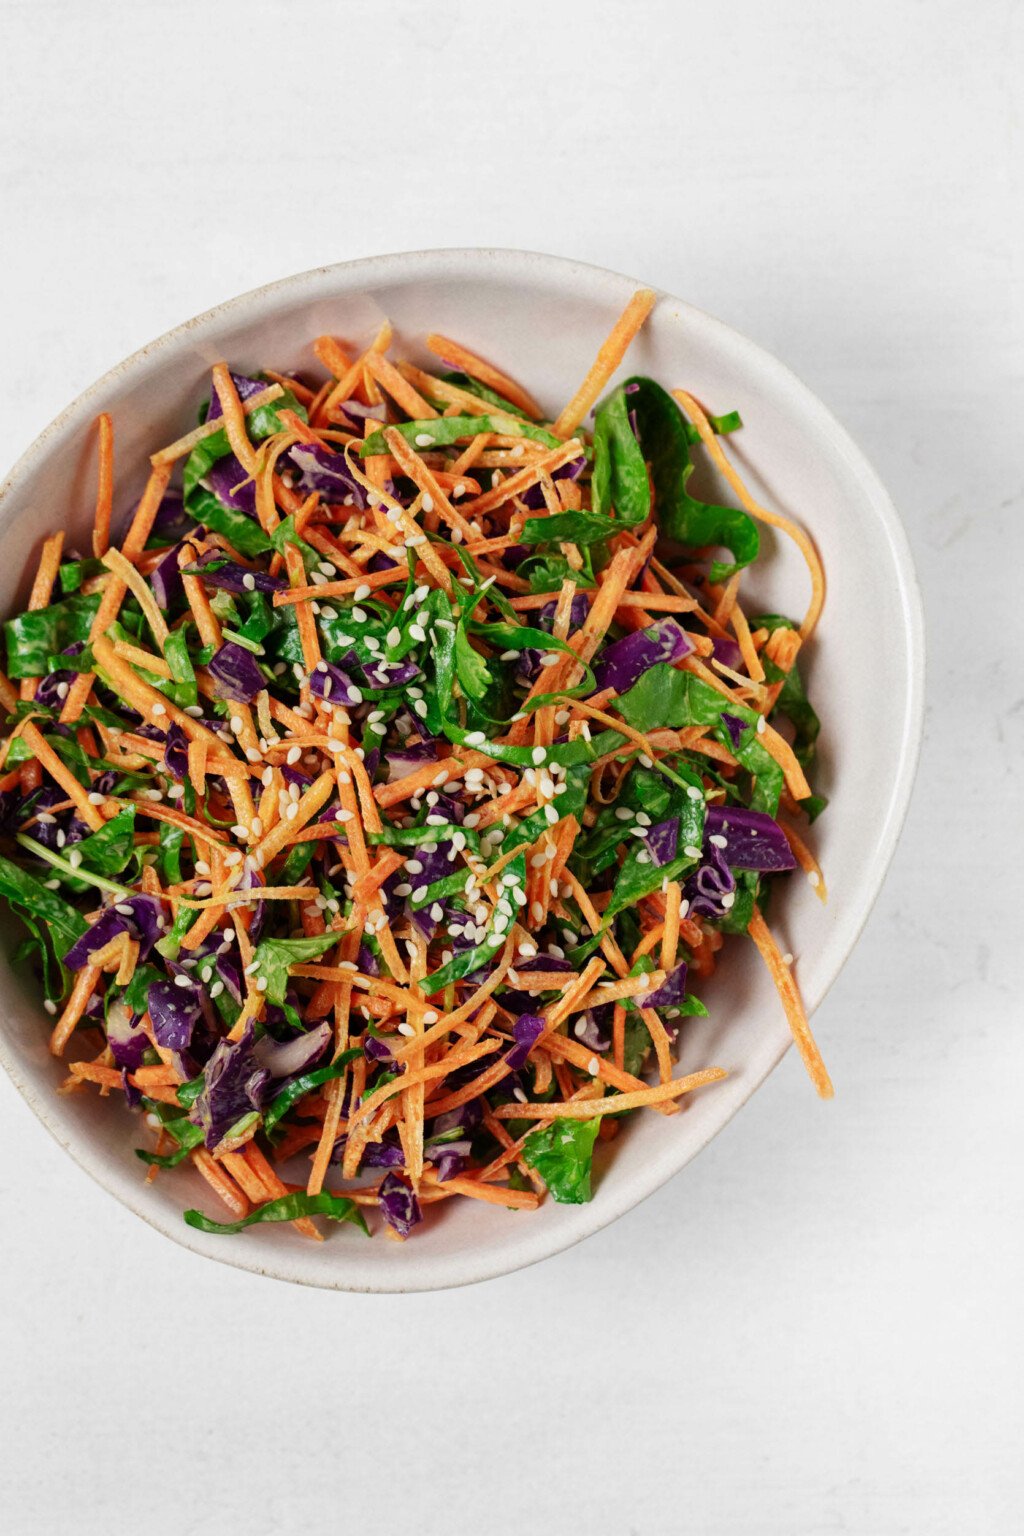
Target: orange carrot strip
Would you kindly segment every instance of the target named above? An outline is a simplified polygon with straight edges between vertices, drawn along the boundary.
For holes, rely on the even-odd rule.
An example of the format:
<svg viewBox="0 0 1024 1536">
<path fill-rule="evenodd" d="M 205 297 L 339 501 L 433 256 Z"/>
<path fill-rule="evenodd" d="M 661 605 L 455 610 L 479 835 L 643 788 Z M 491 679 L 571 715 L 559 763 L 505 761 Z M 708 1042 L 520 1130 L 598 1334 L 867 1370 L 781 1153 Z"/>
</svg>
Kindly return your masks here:
<svg viewBox="0 0 1024 1536">
<path fill-rule="evenodd" d="M 97 417 L 98 439 L 98 480 L 94 527 L 92 539 L 94 557 L 101 558 L 109 547 L 109 540 L 113 495 L 113 424 L 110 416 L 105 411 Z"/>
<path fill-rule="evenodd" d="M 811 598 L 799 632 L 802 640 L 807 640 L 816 626 L 825 598 L 825 579 L 821 561 L 813 542 L 805 531 L 792 520 L 761 506 L 750 494 L 724 452 L 703 411 L 694 398 L 683 390 L 675 390 L 673 394 L 693 423 L 716 466 L 728 482 L 746 511 L 757 519 L 782 530 L 794 541 L 806 561 L 811 581 Z"/>
<path fill-rule="evenodd" d="M 564 1118 L 585 1119 L 642 1107 L 652 1107 L 723 1079 L 728 1075 L 724 1069 L 708 1068 L 661 1084 L 609 1097 L 571 1100 L 562 1102 L 532 1103 L 522 1104 L 515 1102 L 497 1107 L 493 1114 L 500 1119 L 550 1119 Z"/>
<path fill-rule="evenodd" d="M 191 1160 L 197 1170 L 232 1213 L 239 1219 L 247 1215 L 250 1209 L 250 1202 L 227 1172 L 221 1167 L 205 1149 L 199 1148 L 192 1151 Z"/>
<path fill-rule="evenodd" d="M 248 436 L 244 414 L 237 390 L 226 363 L 216 363 L 212 371 L 213 385 L 223 413 L 223 424 L 233 453 L 250 476 L 256 473 L 256 452 Z"/>
<path fill-rule="evenodd" d="M 101 971 L 98 966 L 87 964 L 79 971 L 73 988 L 66 1005 L 52 1032 L 49 1047 L 54 1056 L 60 1056 L 83 1014 L 88 1003 L 100 980 Z"/>
<path fill-rule="evenodd" d="M 152 469 L 122 547 L 122 555 L 133 564 L 143 553 L 171 474 L 171 464 L 166 464 Z M 104 589 L 99 607 L 90 627 L 90 642 L 95 645 L 116 618 L 127 591 L 125 584 L 113 575 Z M 78 719 L 91 691 L 93 680 L 93 673 L 82 673 L 75 679 L 64 702 L 60 716 L 60 723 L 72 723 Z"/>
<path fill-rule="evenodd" d="M 316 338 L 313 343 L 314 353 L 325 368 L 337 378 L 343 377 L 352 366 L 352 361 L 342 346 L 333 336 L 325 334 Z"/>
<path fill-rule="evenodd" d="M 577 391 L 559 415 L 553 426 L 554 434 L 563 437 L 569 437 L 584 419 L 600 395 L 654 306 L 657 297 L 651 290 L 643 289 L 634 293 L 609 335 L 601 347 L 594 362 Z"/>
<path fill-rule="evenodd" d="M 21 729 L 22 737 L 40 764 L 61 787 L 74 803 L 78 813 L 93 830 L 98 830 L 106 824 L 97 806 L 90 801 L 87 792 L 44 738 L 42 734 L 31 720 L 24 720 Z"/>
<path fill-rule="evenodd" d="M 817 1045 L 812 1034 L 798 989 L 790 969 L 784 962 L 777 945 L 764 920 L 759 908 L 755 905 L 748 931 L 768 969 L 780 997 L 796 1044 L 809 1074 L 820 1097 L 831 1098 L 834 1094 L 834 1089 Z"/>
<path fill-rule="evenodd" d="M 524 491 L 561 466 L 582 454 L 582 444 L 574 437 L 560 447 L 551 449 L 516 473 L 502 480 L 498 485 L 482 495 L 466 502 L 463 507 L 467 514 L 474 518 L 491 511 Z"/>
<path fill-rule="evenodd" d="M 262 1183 L 271 1198 L 278 1198 L 286 1194 L 288 1190 L 255 1142 L 248 1142 L 245 1147 L 242 1154 L 252 1171 Z M 317 1241 L 323 1241 L 322 1235 L 309 1217 L 296 1220 L 292 1224 L 301 1234 Z"/>
<path fill-rule="evenodd" d="M 366 367 L 376 381 L 411 419 L 435 418 L 439 413 L 429 403 L 382 353 L 370 351 L 366 358 Z"/>
<path fill-rule="evenodd" d="M 438 333 L 431 333 L 426 338 L 426 347 L 451 367 L 466 373 L 502 396 L 534 419 L 541 419 L 543 412 L 537 401 L 517 382 L 458 343 Z"/>
<path fill-rule="evenodd" d="M 824 905 L 827 901 L 827 889 L 822 870 L 818 860 L 794 828 L 780 821 L 783 832 L 801 868 L 807 876 L 817 895 Z"/>
<path fill-rule="evenodd" d="M 511 1209 L 535 1210 L 540 1202 L 540 1195 L 526 1191 L 516 1191 L 505 1187 L 482 1183 L 476 1179 L 455 1177 L 445 1180 L 441 1187 L 443 1191 L 466 1196 Z M 429 1185 L 437 1183 L 436 1176 L 431 1170 L 425 1170 L 424 1180 Z"/>
<path fill-rule="evenodd" d="M 385 429 L 385 440 L 401 472 L 413 481 L 425 498 L 429 496 L 432 507 L 453 529 L 457 529 L 465 541 L 473 540 L 474 534 L 468 522 L 449 500 L 432 471 L 395 427 Z"/>
<path fill-rule="evenodd" d="M 151 467 L 158 468 L 170 465 L 190 453 L 197 443 L 223 429 L 226 423 L 218 417 L 203 424 L 150 457 Z M 280 382 L 276 382 L 250 397 L 242 405 L 243 414 L 247 415 L 281 397 L 284 391 Z M 288 387 L 295 389 L 295 383 L 290 381 Z"/>
</svg>

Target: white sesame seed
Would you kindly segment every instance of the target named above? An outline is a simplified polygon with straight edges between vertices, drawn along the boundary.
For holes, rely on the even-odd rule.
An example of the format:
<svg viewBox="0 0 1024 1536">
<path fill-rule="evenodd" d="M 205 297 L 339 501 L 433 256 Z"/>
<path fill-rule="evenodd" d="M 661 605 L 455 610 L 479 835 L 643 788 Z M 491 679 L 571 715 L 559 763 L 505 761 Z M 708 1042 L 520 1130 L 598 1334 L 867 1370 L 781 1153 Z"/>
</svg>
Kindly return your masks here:
<svg viewBox="0 0 1024 1536">
<path fill-rule="evenodd" d="M 539 665 L 542 667 L 551 667 L 557 664 L 561 658 L 558 652 L 546 654 L 539 659 Z"/>
<path fill-rule="evenodd" d="M 152 714 L 158 717 L 166 714 L 166 708 L 163 704 L 158 702 L 153 704 L 152 709 Z"/>
<path fill-rule="evenodd" d="M 683 850 L 684 856 L 688 858 L 700 858 L 700 850 L 694 846 L 686 845 Z"/>
<path fill-rule="evenodd" d="M 266 991 L 268 986 L 268 977 L 260 976 L 256 978 L 255 984 L 256 990 L 262 993 Z"/>
<path fill-rule="evenodd" d="M 537 765 L 543 764 L 546 760 L 547 754 L 547 749 L 541 745 L 533 748 L 531 755 L 533 763 Z"/>
<path fill-rule="evenodd" d="M 188 988 L 193 984 L 188 976 L 176 975 L 174 978 L 174 984 L 183 989 Z"/>
<path fill-rule="evenodd" d="M 733 907 L 735 900 L 735 892 L 728 892 L 722 895 L 721 900 L 722 907 L 727 910 Z"/>
<path fill-rule="evenodd" d="M 251 591 L 255 589 L 255 576 L 251 573 L 246 573 L 243 577 L 243 586 L 246 590 Z"/>
<path fill-rule="evenodd" d="M 722 834 L 711 834 L 708 840 L 711 845 L 722 850 L 727 847 L 727 840 Z"/>
<path fill-rule="evenodd" d="M 367 583 L 362 583 L 354 590 L 353 597 L 356 602 L 367 599 L 371 596 L 371 588 Z"/>
<path fill-rule="evenodd" d="M 820 884 L 820 876 L 817 871 L 813 870 L 808 873 L 807 878 L 812 887 L 817 888 Z"/>
<path fill-rule="evenodd" d="M 434 504 L 432 496 L 428 493 L 424 493 L 421 502 L 422 508 L 425 513 L 431 513 L 434 509 Z"/>
<path fill-rule="evenodd" d="M 417 447 L 428 447 L 433 446 L 435 440 L 431 434 L 422 432 L 416 434 L 414 440 Z"/>
<path fill-rule="evenodd" d="M 757 734 L 763 734 L 766 729 L 766 719 L 762 716 L 758 716 L 756 728 Z"/>
</svg>

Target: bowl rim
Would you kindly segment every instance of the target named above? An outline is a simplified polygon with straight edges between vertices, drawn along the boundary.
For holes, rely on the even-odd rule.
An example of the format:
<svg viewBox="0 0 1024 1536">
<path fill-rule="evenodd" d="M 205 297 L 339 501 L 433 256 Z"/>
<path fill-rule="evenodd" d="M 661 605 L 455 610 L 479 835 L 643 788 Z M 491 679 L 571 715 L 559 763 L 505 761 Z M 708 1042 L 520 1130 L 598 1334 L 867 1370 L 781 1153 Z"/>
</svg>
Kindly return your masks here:
<svg viewBox="0 0 1024 1536">
<path fill-rule="evenodd" d="M 22 1069 L 4 1030 L 0 1028 L 0 1062 L 33 1113 L 79 1167 L 143 1221 L 184 1248 L 232 1267 L 276 1279 L 330 1290 L 403 1294 L 459 1287 L 512 1273 L 576 1245 L 633 1209 L 674 1176 L 719 1134 L 773 1071 L 792 1043 L 788 1037 L 764 1056 L 706 1133 L 667 1168 L 661 1166 L 633 1179 L 629 1186 L 581 1208 L 576 1223 L 532 1233 L 525 1229 L 519 1246 L 494 1260 L 485 1245 L 476 1253 L 424 1257 L 418 1269 L 402 1265 L 365 1284 L 346 1278 L 344 1262 L 335 1277 L 307 1271 L 298 1248 L 263 1262 L 247 1244 L 210 1247 L 200 1234 L 144 1198 L 146 1184 L 121 1181 L 83 1144 L 68 1138 L 56 1094 L 42 1092 Z M 904 824 L 919 763 L 924 722 L 925 634 L 923 604 L 908 537 L 890 496 L 862 450 L 826 406 L 792 369 L 761 345 L 695 305 L 655 287 L 658 300 L 677 306 L 766 372 L 853 471 L 888 536 L 908 663 L 898 762 L 869 866 L 845 914 L 842 942 L 815 995 L 805 1000 L 810 1016 L 827 995 L 854 948 L 881 891 Z M 59 443 L 93 419 L 96 401 L 142 366 L 156 363 L 174 347 L 219 322 L 254 308 L 341 281 L 343 291 L 356 292 L 361 277 L 369 288 L 380 282 L 465 273 L 514 283 L 528 275 L 563 285 L 573 274 L 623 285 L 622 292 L 650 284 L 597 264 L 530 250 L 486 246 L 439 248 L 388 253 L 327 264 L 271 281 L 221 302 L 166 331 L 108 369 L 58 413 L 36 436 L 0 483 L 0 524 L 9 495 Z"/>
</svg>

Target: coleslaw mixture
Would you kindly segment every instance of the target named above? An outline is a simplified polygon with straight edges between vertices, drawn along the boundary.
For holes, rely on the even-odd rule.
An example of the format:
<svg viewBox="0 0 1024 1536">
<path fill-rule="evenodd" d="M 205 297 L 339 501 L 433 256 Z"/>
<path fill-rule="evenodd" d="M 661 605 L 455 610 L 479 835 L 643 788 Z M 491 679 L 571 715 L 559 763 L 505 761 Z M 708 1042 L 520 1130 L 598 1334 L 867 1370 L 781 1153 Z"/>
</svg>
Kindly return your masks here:
<svg viewBox="0 0 1024 1536">
<path fill-rule="evenodd" d="M 686 1059 L 687 1017 L 706 1013 L 699 992 L 734 935 L 751 938 L 770 970 L 809 1072 L 823 1096 L 832 1093 L 791 973 L 764 918 L 774 876 L 801 868 L 825 899 L 821 873 L 798 828 L 822 809 L 807 780 L 819 724 L 802 685 L 797 655 L 815 627 L 825 590 L 819 560 L 806 533 L 752 501 L 721 445 L 741 424 L 643 376 L 608 386 L 655 299 L 645 290 L 631 299 L 573 400 L 551 421 L 525 389 L 448 337 L 427 337 L 433 370 L 390 359 L 390 326 L 358 355 L 327 335 L 314 344 L 328 381 L 215 369 L 199 427 L 157 454 L 119 545 L 112 543 L 114 423 L 98 418 L 99 483 L 92 551 L 69 552 L 59 531 L 45 541 L 26 611 L 6 624 L 8 733 L 0 750 L 0 891 L 27 931 L 15 958 L 33 968 L 53 1020 L 52 1053 L 69 1061 L 62 1092 L 123 1096 L 147 1128 L 148 1178 L 190 1161 L 226 1210 L 184 1213 L 190 1225 L 217 1233 L 284 1219 L 315 1239 L 319 1215 L 408 1237 L 430 1206 L 461 1195 L 515 1209 L 589 1200 L 595 1143 L 614 1139 L 634 1109 L 672 1115 L 725 1072 Z M 794 536 L 808 563 L 812 596 L 803 621 L 743 612 L 738 588 L 766 521 Z M 737 505 L 705 503 L 689 487 L 696 454 L 717 467 Z"/>
</svg>

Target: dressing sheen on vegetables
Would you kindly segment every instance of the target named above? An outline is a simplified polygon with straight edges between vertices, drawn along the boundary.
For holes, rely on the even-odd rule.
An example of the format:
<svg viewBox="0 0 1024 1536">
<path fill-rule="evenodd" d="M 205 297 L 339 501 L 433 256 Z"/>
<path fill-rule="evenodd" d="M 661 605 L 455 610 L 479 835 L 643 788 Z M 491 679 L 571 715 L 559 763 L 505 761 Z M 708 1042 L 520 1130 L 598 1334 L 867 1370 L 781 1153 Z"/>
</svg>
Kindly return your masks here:
<svg viewBox="0 0 1024 1536">
<path fill-rule="evenodd" d="M 635 294 L 573 400 L 550 419 L 518 383 L 450 339 L 432 336 L 433 372 L 390 358 L 389 326 L 361 353 L 326 335 L 314 343 L 326 382 L 215 367 L 198 428 L 152 456 L 149 481 L 133 510 L 122 507 L 114 487 L 137 480 L 138 463 L 114 464 L 117 421 L 98 421 L 99 487 L 92 549 L 67 550 L 61 531 L 45 539 L 26 611 L 7 621 L 0 776 L 0 893 L 25 930 L 14 958 L 34 975 L 52 1023 L 51 1052 L 69 1068 L 62 1091 L 102 1091 L 140 1112 L 142 1177 L 176 1179 L 188 1163 L 203 1177 L 214 1212 L 184 1211 L 189 1225 L 218 1234 L 281 1221 L 322 1240 L 316 1217 L 405 1240 L 457 1196 L 515 1209 L 600 1198 L 600 1165 L 634 1109 L 670 1115 L 726 1073 L 695 1054 L 686 1021 L 707 1011 L 701 987 L 736 944 L 752 939 L 770 971 L 815 1086 L 832 1093 L 790 970 L 763 916 L 777 876 L 801 869 L 824 900 L 822 875 L 800 829 L 825 807 L 809 783 L 819 728 L 799 667 L 824 596 L 820 563 L 803 531 L 750 500 L 719 442 L 742 425 L 644 377 L 610 382 L 654 295 Z M 792 531 L 808 561 L 812 595 L 804 621 L 744 615 L 739 573 L 757 558 L 762 520 Z M 704 453 L 732 493 L 720 506 L 692 495 L 691 474 Z"/>
</svg>

